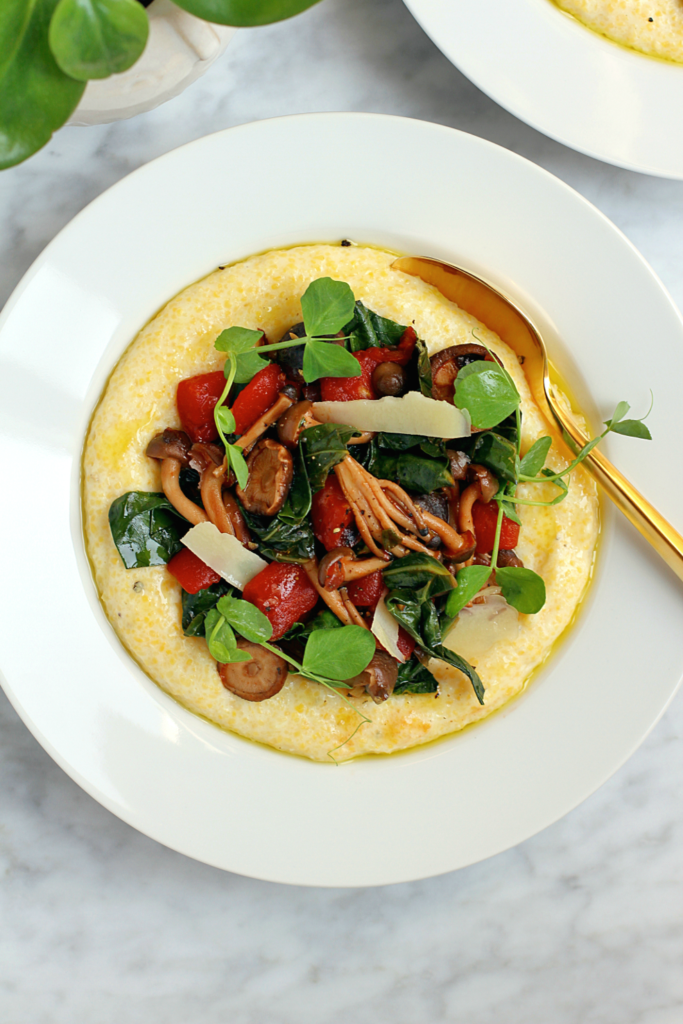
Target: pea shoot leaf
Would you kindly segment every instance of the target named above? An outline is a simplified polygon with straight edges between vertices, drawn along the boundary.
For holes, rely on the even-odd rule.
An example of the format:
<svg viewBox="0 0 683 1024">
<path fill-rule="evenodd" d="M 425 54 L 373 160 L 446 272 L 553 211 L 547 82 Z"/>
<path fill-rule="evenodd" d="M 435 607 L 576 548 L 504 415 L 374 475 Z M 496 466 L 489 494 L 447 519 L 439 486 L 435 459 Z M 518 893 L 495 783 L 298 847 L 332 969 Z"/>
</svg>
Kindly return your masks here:
<svg viewBox="0 0 683 1024">
<path fill-rule="evenodd" d="M 56 62 L 49 45 L 48 28 L 57 0 L 35 0 L 30 4 L 23 0 L 1 0 L 0 5 L 0 170 L 17 164 L 26 159 L 46 144 L 54 132 L 66 121 L 77 105 L 86 85 L 65 75 Z"/>
<path fill-rule="evenodd" d="M 456 379 L 455 396 L 455 404 L 460 408 L 469 411 L 474 426 L 480 429 L 489 429 L 497 425 L 514 411 L 520 405 L 520 397 L 514 384 L 504 368 L 491 361 L 476 361 L 465 366 L 460 370 Z"/>
<path fill-rule="evenodd" d="M 501 587 L 503 596 L 508 603 L 523 614 L 535 614 L 544 606 L 546 597 L 546 590 L 544 580 L 531 569 L 524 567 L 506 567 L 496 569 L 496 584 Z"/>
<path fill-rule="evenodd" d="M 457 586 L 448 596 L 445 607 L 445 614 L 449 620 L 449 625 L 457 616 L 462 609 L 471 601 L 487 582 L 491 575 L 491 568 L 487 566 L 472 565 L 462 569 L 457 573 L 456 580 Z M 442 622 L 442 628 L 447 629 L 446 625 Z"/>
<path fill-rule="evenodd" d="M 248 383 L 256 373 L 268 365 L 268 361 L 259 355 L 257 346 L 265 334 L 261 331 L 234 326 L 221 332 L 214 344 L 216 350 L 227 352 L 236 363 L 235 382 L 240 383 Z M 226 378 L 230 371 L 230 360 L 226 360 L 224 371 Z"/>
<path fill-rule="evenodd" d="M 626 415 L 630 409 L 630 403 L 621 400 L 617 405 L 613 414 L 610 420 L 604 422 L 608 429 L 612 429 L 613 425 L 621 421 Z"/>
<path fill-rule="evenodd" d="M 356 625 L 348 625 L 338 629 L 318 629 L 312 632 L 307 642 L 302 663 L 304 671 L 339 681 L 348 680 L 362 672 L 370 662 L 376 650 L 374 635 L 368 630 Z"/>
<path fill-rule="evenodd" d="M 223 405 L 215 409 L 215 420 L 225 434 L 230 434 L 234 433 L 236 426 L 234 415 L 230 409 Z"/>
<path fill-rule="evenodd" d="M 544 465 L 550 448 L 552 444 L 552 439 L 549 435 L 540 438 L 534 443 L 520 462 L 520 474 L 532 477 L 537 475 Z"/>
<path fill-rule="evenodd" d="M 359 362 L 342 346 L 323 341 L 309 340 L 305 345 L 303 357 L 302 373 L 306 383 L 311 383 L 322 377 L 357 377 L 361 375 L 361 368 Z"/>
<path fill-rule="evenodd" d="M 226 595 L 217 601 L 217 610 L 234 629 L 247 640 L 258 643 L 270 640 L 272 633 L 272 626 L 266 615 L 250 602 L 245 600 Z"/>
<path fill-rule="evenodd" d="M 641 420 L 635 419 L 624 419 L 610 427 L 611 431 L 622 435 L 651 440 L 652 436 L 647 426 Z"/>
<path fill-rule="evenodd" d="M 138 60 L 145 48 L 149 32 L 149 22 L 145 9 L 135 0 L 59 0 L 52 17 L 49 29 L 49 43 L 56 61 L 63 72 L 75 80 L 101 79 L 126 70 Z"/>
<path fill-rule="evenodd" d="M 235 475 L 240 488 L 244 489 L 248 481 L 249 473 L 246 461 L 243 455 L 242 450 L 239 446 L 228 444 L 226 447 L 226 455 Z"/>
<path fill-rule="evenodd" d="M 301 304 L 306 334 L 310 337 L 337 334 L 354 316 L 355 302 L 353 292 L 348 284 L 327 277 L 317 279 L 310 283 L 301 299 Z M 343 377 L 349 374 L 335 374 Z"/>
<path fill-rule="evenodd" d="M 210 653 L 218 662 L 225 664 L 251 660 L 251 656 L 246 652 L 237 648 L 235 634 L 231 627 L 217 609 L 213 608 L 207 613 L 204 621 L 206 642 Z"/>
</svg>

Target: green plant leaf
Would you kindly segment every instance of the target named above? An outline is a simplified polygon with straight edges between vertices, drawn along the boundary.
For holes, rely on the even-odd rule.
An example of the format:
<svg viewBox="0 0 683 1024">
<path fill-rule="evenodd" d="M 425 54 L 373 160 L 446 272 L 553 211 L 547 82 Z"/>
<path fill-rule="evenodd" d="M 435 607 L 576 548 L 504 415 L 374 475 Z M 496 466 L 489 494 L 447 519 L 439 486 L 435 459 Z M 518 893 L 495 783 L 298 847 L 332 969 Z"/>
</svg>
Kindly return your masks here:
<svg viewBox="0 0 683 1024">
<path fill-rule="evenodd" d="M 438 689 L 437 681 L 430 671 L 418 661 L 418 659 L 413 656 L 399 666 L 397 680 L 394 690 L 394 694 L 409 693 L 435 693 Z"/>
<path fill-rule="evenodd" d="M 234 380 L 238 383 L 248 383 L 256 373 L 268 365 L 268 361 L 258 353 L 257 345 L 263 337 L 263 332 L 235 326 L 224 330 L 217 338 L 214 345 L 217 350 L 229 353 L 236 363 L 236 370 Z M 224 371 L 226 378 L 230 371 L 229 360 L 226 360 Z"/>
<path fill-rule="evenodd" d="M 138 60 L 145 48 L 149 32 L 149 23 L 145 9 L 135 0 L 59 0 L 50 23 L 49 43 L 56 61 L 64 73 L 77 80 L 102 79 L 126 70 Z"/>
<path fill-rule="evenodd" d="M 532 570 L 525 567 L 507 567 L 496 569 L 496 584 L 501 587 L 503 596 L 508 603 L 519 611 L 525 614 L 535 614 L 545 605 L 546 591 L 544 580 Z"/>
<path fill-rule="evenodd" d="M 323 335 L 333 335 L 340 331 L 354 316 L 355 302 L 353 292 L 347 283 L 325 277 L 312 281 L 301 298 L 301 304 L 306 334 L 310 337 L 319 337 Z"/>
<path fill-rule="evenodd" d="M 633 419 L 628 419 L 616 423 L 611 427 L 611 431 L 622 435 L 651 440 L 652 436 L 647 426 L 641 420 Z"/>
<path fill-rule="evenodd" d="M 361 375 L 361 368 L 359 362 L 343 347 L 323 341 L 309 340 L 304 347 L 302 373 L 306 383 L 311 383 L 322 377 L 357 377 Z"/>
<path fill-rule="evenodd" d="M 292 17 L 314 5 L 319 0 L 175 0 L 178 6 L 204 20 L 237 27 L 249 27 L 268 24 Z"/>
<path fill-rule="evenodd" d="M 222 579 L 219 582 L 192 594 L 182 590 L 182 626 L 184 635 L 204 637 L 205 633 L 205 618 L 209 611 L 215 607 L 220 597 L 233 592 L 232 586 Z"/>
<path fill-rule="evenodd" d="M 113 540 L 126 568 L 138 568 L 165 564 L 182 549 L 181 538 L 191 526 L 177 511 L 163 493 L 135 491 L 126 493 L 113 500 L 109 510 L 109 522 Z"/>
<path fill-rule="evenodd" d="M 312 632 L 307 642 L 302 663 L 304 671 L 332 679 L 341 681 L 350 679 L 362 672 L 370 662 L 376 650 L 374 635 L 368 630 L 356 625 L 348 625 L 338 629 L 318 629 Z"/>
<path fill-rule="evenodd" d="M 272 626 L 266 615 L 250 602 L 230 596 L 224 596 L 218 600 L 216 607 L 218 611 L 234 629 L 247 640 L 258 643 L 270 640 L 272 633 Z"/>
<path fill-rule="evenodd" d="M 226 447 L 226 453 L 229 462 L 235 474 L 239 486 L 244 490 L 247 484 L 249 475 L 248 467 L 241 448 L 236 445 L 228 444 Z"/>
<path fill-rule="evenodd" d="M 487 361 L 476 361 L 463 367 L 457 374 L 455 392 L 455 405 L 462 409 L 467 409 L 470 414 L 473 426 L 480 429 L 489 429 L 497 425 L 508 416 L 519 406 L 520 397 L 514 384 L 504 368 L 495 362 Z"/>
<path fill-rule="evenodd" d="M 354 428 L 336 424 L 320 424 L 301 431 L 300 446 L 302 447 L 311 491 L 313 495 L 324 486 L 329 471 L 347 455 L 348 450 L 346 446 L 349 440 L 355 433 Z"/>
<path fill-rule="evenodd" d="M 223 405 L 216 408 L 215 413 L 215 420 L 225 434 L 232 434 L 235 430 L 236 425 L 234 415 L 230 409 Z"/>
<path fill-rule="evenodd" d="M 343 325 L 344 333 L 349 336 L 351 352 L 367 349 L 371 347 L 396 347 L 407 328 L 387 318 L 382 317 L 370 310 L 360 301 L 356 301 L 354 316 L 348 324 Z"/>
<path fill-rule="evenodd" d="M 622 420 L 626 415 L 630 409 L 630 403 L 621 400 L 617 405 L 613 414 L 610 420 L 604 421 L 606 426 L 610 429 L 615 424 Z"/>
<path fill-rule="evenodd" d="M 393 560 L 383 572 L 384 581 L 390 590 L 403 589 L 411 591 L 413 599 L 420 601 L 435 597 L 448 592 L 455 586 L 453 578 L 447 567 L 430 555 L 419 552 L 412 552 L 406 556 Z"/>
<path fill-rule="evenodd" d="M 487 431 L 478 435 L 470 451 L 470 455 L 472 462 L 485 465 L 495 474 L 498 479 L 511 483 L 516 483 L 516 449 L 511 441 L 499 434 L 492 431 Z"/>
<path fill-rule="evenodd" d="M 534 443 L 520 462 L 520 473 L 526 476 L 532 477 L 537 475 L 544 465 L 550 448 L 552 444 L 552 439 L 549 435 L 540 438 Z"/>
<path fill-rule="evenodd" d="M 48 43 L 48 27 L 57 0 L 1 0 L 0 5 L 0 170 L 15 165 L 26 159 L 46 144 L 54 133 L 68 118 L 78 104 L 85 86 L 64 74 L 55 61 Z"/>
<path fill-rule="evenodd" d="M 234 632 L 231 627 L 217 609 L 213 608 L 205 616 L 205 637 L 210 654 L 219 662 L 225 664 L 251 660 L 251 656 L 246 652 L 237 648 Z"/>
<path fill-rule="evenodd" d="M 452 622 L 463 608 L 471 601 L 487 582 L 491 575 L 491 568 L 487 566 L 472 565 L 462 569 L 457 573 L 456 580 L 457 586 L 448 596 L 445 608 L 445 613 L 448 618 Z"/>
<path fill-rule="evenodd" d="M 447 460 L 424 457 L 411 452 L 397 453 L 390 453 L 379 451 L 373 461 L 371 471 L 377 478 L 393 480 L 406 490 L 418 493 L 429 493 L 439 488 L 453 485 L 453 478 L 449 470 Z"/>
</svg>

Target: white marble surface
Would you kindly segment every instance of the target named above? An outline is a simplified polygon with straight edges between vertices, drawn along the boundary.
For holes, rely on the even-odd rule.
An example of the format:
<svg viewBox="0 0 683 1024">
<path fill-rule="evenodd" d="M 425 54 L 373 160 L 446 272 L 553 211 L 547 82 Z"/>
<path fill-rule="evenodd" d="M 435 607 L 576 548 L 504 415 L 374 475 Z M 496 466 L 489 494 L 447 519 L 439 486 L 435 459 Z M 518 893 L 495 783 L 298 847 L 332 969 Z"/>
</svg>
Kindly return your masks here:
<svg viewBox="0 0 683 1024">
<path fill-rule="evenodd" d="M 521 846 L 474 867 L 436 879 L 374 890 L 312 890 L 283 887 L 232 876 L 185 859 L 138 834 L 95 803 L 55 766 L 0 696 L 2 783 L 0 790 L 0 1019 L 7 1024 L 315 1024 L 442 1024 L 549 1024 L 679 1024 L 683 1018 L 682 927 L 683 838 L 681 824 L 683 701 L 679 697 L 642 747 L 610 782 L 572 814 Z M 397 0 L 328 0 L 294 21 L 239 34 L 208 75 L 171 103 L 130 122 L 90 129 L 65 129 L 37 158 L 0 176 L 0 303 L 44 246 L 86 203 L 133 168 L 187 141 L 229 125 L 296 111 L 350 109 L 403 114 L 456 126 L 513 149 L 553 171 L 598 205 L 642 251 L 683 306 L 683 183 L 649 178 L 600 164 L 544 138 L 497 107 L 448 64 Z M 644 351 L 656 351 L 656 339 L 644 339 Z M 267 154 L 275 162 L 295 155 Z"/>
</svg>

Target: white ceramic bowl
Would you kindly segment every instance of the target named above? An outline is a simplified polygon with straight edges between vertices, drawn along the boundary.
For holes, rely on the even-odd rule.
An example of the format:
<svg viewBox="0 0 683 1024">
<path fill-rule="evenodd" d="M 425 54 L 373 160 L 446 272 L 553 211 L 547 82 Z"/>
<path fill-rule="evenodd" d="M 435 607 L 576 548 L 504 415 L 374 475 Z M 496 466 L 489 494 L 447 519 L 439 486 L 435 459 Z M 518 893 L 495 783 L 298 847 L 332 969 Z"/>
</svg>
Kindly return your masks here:
<svg viewBox="0 0 683 1024">
<path fill-rule="evenodd" d="M 107 191 L 76 217 L 42 253 L 7 304 L 0 326 L 0 425 L 4 479 L 11 485 L 0 506 L 4 684 L 15 708 L 44 747 L 72 777 L 107 808 L 157 841 L 213 865 L 265 879 L 312 885 L 371 885 L 419 878 L 461 867 L 520 842 L 572 809 L 621 765 L 663 712 L 683 673 L 680 633 L 683 599 L 680 585 L 627 524 L 608 513 L 595 582 L 577 626 L 522 697 L 474 729 L 404 755 L 363 759 L 338 767 L 286 756 L 223 731 L 184 710 L 143 674 L 118 642 L 99 605 L 83 548 L 79 496 L 80 455 L 88 420 L 110 370 L 138 330 L 179 289 L 223 264 L 271 247 L 344 237 L 452 260 L 486 276 L 513 295 L 543 329 L 553 354 L 586 406 L 606 415 L 621 398 L 643 410 L 655 389 L 651 444 L 615 437 L 607 447 L 614 460 L 677 526 L 683 528 L 683 478 L 672 470 L 683 425 L 683 322 L 660 283 L 632 246 L 598 211 L 556 178 L 503 148 L 434 124 L 365 114 L 319 114 L 249 124 L 199 140 L 143 167 Z M 263 154 L 304 153 L 307 159 L 271 162 Z"/>
<path fill-rule="evenodd" d="M 236 30 L 232 27 L 207 22 L 190 14 L 168 0 L 155 0 L 147 9 L 150 26 L 148 41 L 145 50 L 139 60 L 125 72 L 103 79 L 89 81 L 78 106 L 67 123 L 71 125 L 84 126 L 106 123 L 128 118 L 150 110 L 176 96 L 205 73 L 226 48 Z"/>
<path fill-rule="evenodd" d="M 599 159 L 637 171 L 679 179 L 683 176 L 683 66 L 649 57 L 616 44 L 583 26 L 547 0 L 405 0 L 406 4 L 428 34 L 454 64 L 496 102 L 533 127 L 564 144 Z"/>
</svg>

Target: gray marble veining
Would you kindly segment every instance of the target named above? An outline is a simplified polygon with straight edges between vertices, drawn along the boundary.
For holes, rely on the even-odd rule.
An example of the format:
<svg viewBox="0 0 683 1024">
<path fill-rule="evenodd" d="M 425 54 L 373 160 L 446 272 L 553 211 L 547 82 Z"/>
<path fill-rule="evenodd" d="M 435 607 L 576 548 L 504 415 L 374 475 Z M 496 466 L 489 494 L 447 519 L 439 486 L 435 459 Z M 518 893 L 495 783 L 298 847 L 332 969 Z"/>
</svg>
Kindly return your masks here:
<svg viewBox="0 0 683 1024">
<path fill-rule="evenodd" d="M 682 926 L 683 832 L 681 825 L 683 702 L 678 698 L 637 754 L 600 791 L 560 822 L 513 850 L 462 871 L 427 881 L 372 890 L 310 890 L 273 885 L 222 873 L 162 848 L 110 815 L 76 786 L 46 755 L 0 695 L 2 782 L 0 789 L 0 1019 L 7 1024 L 324 1024 L 491 1024 L 679 1024 L 683 1018 Z M 131 121 L 92 129 L 65 128 L 35 159 L 0 175 L 0 304 L 40 251 L 82 207 L 129 171 L 178 145 L 232 124 L 299 111 L 347 109 L 394 113 L 436 121 L 478 134 L 530 158 L 568 182 L 606 213 L 644 254 L 683 307 L 683 185 L 606 166 L 547 139 L 497 107 L 446 61 L 398 0 L 327 0 L 292 22 L 238 33 L 222 60 L 178 99 Z M 275 164 L 299 153 L 263 154 Z"/>
</svg>

